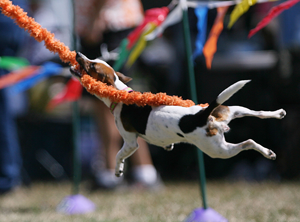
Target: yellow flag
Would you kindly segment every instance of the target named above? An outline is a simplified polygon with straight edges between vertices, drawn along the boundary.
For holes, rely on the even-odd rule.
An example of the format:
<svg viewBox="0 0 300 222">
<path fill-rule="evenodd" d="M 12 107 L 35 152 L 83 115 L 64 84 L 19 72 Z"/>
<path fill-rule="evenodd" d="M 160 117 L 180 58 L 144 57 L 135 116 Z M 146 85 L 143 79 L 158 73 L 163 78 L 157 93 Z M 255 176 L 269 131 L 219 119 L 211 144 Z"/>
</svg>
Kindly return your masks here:
<svg viewBox="0 0 300 222">
<path fill-rule="evenodd" d="M 242 15 L 249 10 L 250 6 L 254 6 L 252 5 L 256 4 L 257 0 L 242 0 L 242 2 L 236 5 L 232 12 L 230 16 L 230 20 L 228 26 L 229 30 L 241 15 Z"/>
<path fill-rule="evenodd" d="M 138 41 L 136 45 L 130 54 L 128 60 L 126 64 L 127 67 L 131 67 L 132 65 L 136 60 L 142 52 L 146 46 L 146 40 L 145 36 L 151 33 L 157 26 L 155 24 L 151 23 L 149 23 L 148 25 L 147 23 L 146 29 L 141 35 L 139 40 Z"/>
</svg>

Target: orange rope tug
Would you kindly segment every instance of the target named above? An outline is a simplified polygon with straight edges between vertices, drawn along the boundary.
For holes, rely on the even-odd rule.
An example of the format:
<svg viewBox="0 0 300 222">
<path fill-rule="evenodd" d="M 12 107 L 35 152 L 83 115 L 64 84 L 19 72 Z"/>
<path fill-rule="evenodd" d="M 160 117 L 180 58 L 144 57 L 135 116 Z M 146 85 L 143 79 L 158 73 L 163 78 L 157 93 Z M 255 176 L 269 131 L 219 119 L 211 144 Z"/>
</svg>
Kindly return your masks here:
<svg viewBox="0 0 300 222">
<path fill-rule="evenodd" d="M 132 104 L 136 104 L 139 106 L 151 105 L 149 106 L 170 105 L 188 107 L 195 105 L 193 101 L 189 100 L 184 100 L 180 97 L 174 96 L 169 96 L 164 93 L 153 94 L 149 92 L 145 93 L 135 92 L 129 93 L 125 91 L 118 90 L 101 82 L 97 81 L 87 74 L 83 72 L 83 75 L 81 79 L 82 84 L 86 89 L 89 93 L 102 97 L 108 98 L 114 102 L 122 102 L 127 105 Z M 15 21 L 18 26 L 24 29 L 34 38 L 39 42 L 44 41 L 46 48 L 53 53 L 57 53 L 62 61 L 66 63 L 77 66 L 79 70 L 78 64 L 76 60 L 76 52 L 71 50 L 60 41 L 54 38 L 54 34 L 50 32 L 46 29 L 41 27 L 41 25 L 34 20 L 34 18 L 30 17 L 19 6 L 13 5 L 11 1 L 7 0 L 0 0 L 0 8 L 2 8 L 2 13 L 6 16 L 11 18 Z M 199 104 L 203 107 L 208 107 L 208 104 Z"/>
</svg>

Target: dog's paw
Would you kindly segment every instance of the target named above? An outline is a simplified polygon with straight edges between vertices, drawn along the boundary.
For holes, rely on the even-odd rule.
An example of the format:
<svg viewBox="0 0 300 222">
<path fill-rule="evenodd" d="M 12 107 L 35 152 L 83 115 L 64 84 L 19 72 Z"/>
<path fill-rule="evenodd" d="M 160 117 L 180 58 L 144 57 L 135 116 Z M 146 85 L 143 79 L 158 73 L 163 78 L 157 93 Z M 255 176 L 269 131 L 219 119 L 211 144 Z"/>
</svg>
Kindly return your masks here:
<svg viewBox="0 0 300 222">
<path fill-rule="evenodd" d="M 174 146 L 174 143 L 173 143 L 168 146 L 163 147 L 166 151 L 170 151 L 173 150 Z"/>
<path fill-rule="evenodd" d="M 115 173 L 116 178 L 117 177 L 119 177 L 123 176 L 123 171 L 119 170 L 119 171 Z"/>
<path fill-rule="evenodd" d="M 268 158 L 272 160 L 276 160 L 276 154 L 271 150 L 269 150 L 268 157 Z"/>
<path fill-rule="evenodd" d="M 280 109 L 279 111 L 278 109 L 278 117 L 276 118 L 280 119 L 284 118 L 286 115 L 286 111 L 284 109 Z"/>
<path fill-rule="evenodd" d="M 122 160 L 121 159 L 120 163 L 117 164 L 115 170 L 115 176 L 117 177 L 121 177 L 123 175 L 124 167 L 124 162 L 126 161 Z"/>
</svg>

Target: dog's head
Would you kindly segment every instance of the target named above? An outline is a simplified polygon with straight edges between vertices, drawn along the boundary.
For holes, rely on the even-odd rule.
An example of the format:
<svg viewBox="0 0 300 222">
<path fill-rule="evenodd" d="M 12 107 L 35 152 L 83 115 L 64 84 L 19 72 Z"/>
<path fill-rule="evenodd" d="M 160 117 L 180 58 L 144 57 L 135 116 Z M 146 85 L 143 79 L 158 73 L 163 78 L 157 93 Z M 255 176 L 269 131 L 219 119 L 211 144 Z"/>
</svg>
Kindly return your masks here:
<svg viewBox="0 0 300 222">
<path fill-rule="evenodd" d="M 115 87 L 115 82 L 118 79 L 125 83 L 130 82 L 131 78 L 126 76 L 123 74 L 119 72 L 115 72 L 113 68 L 108 64 L 106 62 L 99 59 L 90 60 L 85 56 L 81 53 L 79 51 L 76 55 L 76 60 L 79 64 L 80 66 L 80 70 L 74 68 L 76 67 L 71 67 L 70 70 L 72 74 L 76 77 L 80 79 L 82 75 L 81 73 L 81 69 L 85 70 L 87 74 L 88 74 L 92 77 L 98 81 L 100 81 L 107 84 L 107 85 L 111 85 Z"/>
</svg>

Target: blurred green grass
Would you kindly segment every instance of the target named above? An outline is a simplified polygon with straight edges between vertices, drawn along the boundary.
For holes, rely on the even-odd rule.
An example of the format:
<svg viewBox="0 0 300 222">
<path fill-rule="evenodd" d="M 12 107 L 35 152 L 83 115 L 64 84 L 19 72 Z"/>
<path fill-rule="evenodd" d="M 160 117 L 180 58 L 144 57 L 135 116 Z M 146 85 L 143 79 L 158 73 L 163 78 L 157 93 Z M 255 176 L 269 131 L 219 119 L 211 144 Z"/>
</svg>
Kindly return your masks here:
<svg viewBox="0 0 300 222">
<path fill-rule="evenodd" d="M 46 182 L 44 183 L 35 183 L 29 188 L 20 188 L 13 192 L 0 197 L 0 221 L 10 222 L 14 221 L 19 222 L 27 221 L 40 222 L 83 221 L 124 222 L 128 221 L 133 222 L 158 222 L 162 221 L 169 222 L 183 221 L 193 209 L 201 207 L 201 201 L 199 191 L 199 185 L 195 182 L 167 182 L 163 190 L 155 192 L 137 190 L 107 191 L 97 191 L 91 193 L 84 189 L 84 185 L 82 185 L 81 193 L 94 202 L 97 206 L 96 211 L 89 214 L 68 216 L 56 212 L 56 207 L 64 197 L 70 195 L 71 189 L 71 183 L 60 183 Z M 208 181 L 207 187 L 208 197 L 208 205 L 226 218 L 231 222 L 277 222 L 300 222 L 300 182 L 271 182 L 255 183 L 220 181 Z"/>
</svg>

